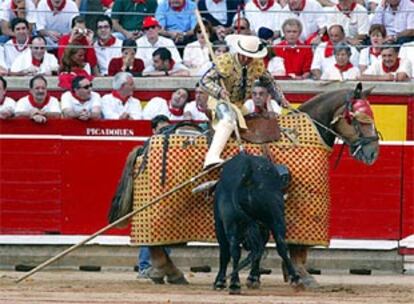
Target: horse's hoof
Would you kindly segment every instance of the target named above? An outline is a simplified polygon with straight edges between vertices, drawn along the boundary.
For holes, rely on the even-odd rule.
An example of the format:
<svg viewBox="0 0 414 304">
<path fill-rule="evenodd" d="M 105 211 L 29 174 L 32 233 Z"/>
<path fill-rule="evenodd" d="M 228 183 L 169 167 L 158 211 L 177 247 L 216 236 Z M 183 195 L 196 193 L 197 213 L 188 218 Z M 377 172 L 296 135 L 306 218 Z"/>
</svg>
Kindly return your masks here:
<svg viewBox="0 0 414 304">
<path fill-rule="evenodd" d="M 165 284 L 164 279 L 165 278 L 154 277 L 150 277 L 151 281 L 155 284 Z"/>
<path fill-rule="evenodd" d="M 241 293 L 241 288 L 240 283 L 232 283 L 229 287 L 229 294 L 233 295 L 237 295 Z"/>
<path fill-rule="evenodd" d="M 248 289 L 259 289 L 261 285 L 260 281 L 257 277 L 257 279 L 249 277 L 248 277 L 246 281 L 246 285 Z"/>
<path fill-rule="evenodd" d="M 308 289 L 316 289 L 320 287 L 319 283 L 316 280 L 313 276 L 310 274 L 300 278 L 302 279 L 300 280 L 305 288 Z"/>
<path fill-rule="evenodd" d="M 218 281 L 214 283 L 213 288 L 215 290 L 224 290 L 227 286 L 227 285 L 225 281 Z"/>
<path fill-rule="evenodd" d="M 183 274 L 182 276 L 175 278 L 171 278 L 167 277 L 167 281 L 169 284 L 178 285 L 188 285 L 189 283 L 186 278 L 185 278 Z"/>
</svg>

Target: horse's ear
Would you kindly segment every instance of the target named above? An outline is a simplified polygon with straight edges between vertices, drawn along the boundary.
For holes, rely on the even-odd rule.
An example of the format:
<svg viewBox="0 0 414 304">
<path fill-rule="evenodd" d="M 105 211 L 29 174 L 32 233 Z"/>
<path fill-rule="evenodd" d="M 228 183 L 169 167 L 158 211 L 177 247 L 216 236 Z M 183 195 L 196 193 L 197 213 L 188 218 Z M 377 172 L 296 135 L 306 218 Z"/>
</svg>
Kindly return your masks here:
<svg viewBox="0 0 414 304">
<path fill-rule="evenodd" d="M 371 94 L 375 87 L 376 86 L 373 86 L 365 90 L 361 93 L 361 99 L 365 99 Z"/>
<path fill-rule="evenodd" d="M 363 83 L 359 82 L 356 87 L 353 94 L 354 99 L 361 99 L 362 95 L 362 84 Z"/>
</svg>

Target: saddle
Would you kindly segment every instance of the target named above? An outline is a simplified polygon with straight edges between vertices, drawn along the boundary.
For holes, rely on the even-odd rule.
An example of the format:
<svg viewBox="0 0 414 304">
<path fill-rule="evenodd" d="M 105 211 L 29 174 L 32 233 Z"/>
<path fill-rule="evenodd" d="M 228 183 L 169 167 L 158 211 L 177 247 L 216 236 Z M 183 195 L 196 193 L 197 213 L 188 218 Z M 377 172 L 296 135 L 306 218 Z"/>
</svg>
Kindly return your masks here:
<svg viewBox="0 0 414 304">
<path fill-rule="evenodd" d="M 246 141 L 251 143 L 260 144 L 272 142 L 280 140 L 280 129 L 277 114 L 270 112 L 265 113 L 252 113 L 245 116 L 245 118 L 248 129 L 243 129 L 240 134 L 241 138 Z"/>
</svg>

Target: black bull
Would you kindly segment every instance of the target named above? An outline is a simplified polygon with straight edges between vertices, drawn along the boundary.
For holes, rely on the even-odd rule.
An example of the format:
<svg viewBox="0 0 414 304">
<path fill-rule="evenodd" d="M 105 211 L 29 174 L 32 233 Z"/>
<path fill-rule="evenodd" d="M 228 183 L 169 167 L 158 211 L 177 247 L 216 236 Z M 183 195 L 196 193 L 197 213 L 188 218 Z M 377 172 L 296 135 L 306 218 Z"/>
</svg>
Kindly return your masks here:
<svg viewBox="0 0 414 304">
<path fill-rule="evenodd" d="M 232 294 L 240 292 L 240 282 L 238 273 L 241 250 L 240 243 L 245 242 L 250 250 L 249 259 L 252 264 L 252 269 L 247 280 L 249 286 L 258 286 L 260 282 L 260 274 L 259 270 L 260 260 L 264 250 L 264 245 L 267 240 L 262 237 L 258 223 L 260 223 L 272 233 L 277 245 L 277 251 L 287 267 L 291 283 L 299 284 L 299 277 L 292 265 L 285 240 L 285 234 L 286 230 L 284 213 L 283 182 L 275 166 L 271 161 L 264 157 L 249 155 L 245 153 L 240 153 L 225 164 L 221 173 L 220 178 L 215 190 L 214 213 L 216 236 L 220 246 L 220 268 L 213 286 L 217 289 L 226 288 L 226 269 L 231 257 L 233 264 L 229 289 Z"/>
</svg>

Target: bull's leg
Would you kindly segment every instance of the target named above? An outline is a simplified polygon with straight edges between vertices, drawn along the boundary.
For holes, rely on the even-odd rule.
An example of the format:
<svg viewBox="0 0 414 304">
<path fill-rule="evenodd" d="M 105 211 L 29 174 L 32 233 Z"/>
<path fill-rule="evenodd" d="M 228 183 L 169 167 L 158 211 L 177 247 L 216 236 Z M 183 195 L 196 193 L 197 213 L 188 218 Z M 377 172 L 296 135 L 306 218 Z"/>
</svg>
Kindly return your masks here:
<svg viewBox="0 0 414 304">
<path fill-rule="evenodd" d="M 249 242 L 249 246 L 251 251 L 251 264 L 252 268 L 246 281 L 246 286 L 251 289 L 256 289 L 260 288 L 260 266 L 261 258 L 264 252 L 265 242 L 263 239 L 261 231 L 259 228 L 259 225 L 254 222 L 251 225 L 248 230 L 247 241 Z M 268 233 L 267 236 L 268 239 Z"/>
<path fill-rule="evenodd" d="M 226 278 L 227 266 L 230 260 L 230 253 L 229 244 L 225 235 L 224 228 L 221 221 L 217 220 L 215 222 L 216 236 L 219 243 L 220 254 L 219 261 L 219 271 L 216 277 L 213 288 L 220 290 L 226 288 Z"/>
<path fill-rule="evenodd" d="M 237 272 L 239 262 L 241 255 L 241 249 L 239 239 L 236 233 L 231 233 L 229 236 L 230 252 L 233 263 L 233 271 L 231 275 L 231 278 L 229 288 L 229 293 L 232 294 L 240 294 L 241 290 L 241 286 L 238 271 Z"/>
<path fill-rule="evenodd" d="M 292 262 L 297 271 L 301 278 L 305 287 L 310 288 L 315 288 L 319 287 L 319 285 L 314 277 L 307 271 L 306 266 L 308 252 L 310 247 L 303 245 L 289 245 L 289 251 Z"/>
<path fill-rule="evenodd" d="M 159 284 L 164 284 L 164 277 L 167 276 L 167 281 L 171 284 L 188 284 L 188 281 L 186 280 L 182 271 L 177 268 L 168 255 L 163 247 L 159 246 L 151 246 L 150 251 L 152 269 L 149 274 L 149 276 L 154 283 Z"/>
</svg>

